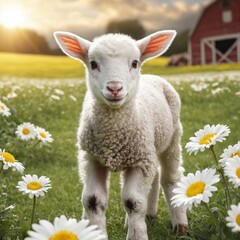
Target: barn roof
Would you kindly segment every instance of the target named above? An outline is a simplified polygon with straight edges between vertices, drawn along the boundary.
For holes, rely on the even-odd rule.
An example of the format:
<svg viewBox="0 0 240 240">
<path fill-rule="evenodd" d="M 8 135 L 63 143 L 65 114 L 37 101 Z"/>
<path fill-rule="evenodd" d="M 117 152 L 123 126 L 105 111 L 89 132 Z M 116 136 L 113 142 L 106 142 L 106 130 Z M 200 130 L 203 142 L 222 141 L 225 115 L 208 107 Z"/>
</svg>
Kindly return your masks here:
<svg viewBox="0 0 240 240">
<path fill-rule="evenodd" d="M 220 0 L 214 0 L 207 5 L 205 6 L 207 7 L 203 8 L 195 25 L 193 29 L 190 31 L 189 35 L 190 39 L 192 35 L 195 31 L 195 30 L 199 24 L 206 10 L 214 4 L 216 4 L 214 3 Z"/>
</svg>

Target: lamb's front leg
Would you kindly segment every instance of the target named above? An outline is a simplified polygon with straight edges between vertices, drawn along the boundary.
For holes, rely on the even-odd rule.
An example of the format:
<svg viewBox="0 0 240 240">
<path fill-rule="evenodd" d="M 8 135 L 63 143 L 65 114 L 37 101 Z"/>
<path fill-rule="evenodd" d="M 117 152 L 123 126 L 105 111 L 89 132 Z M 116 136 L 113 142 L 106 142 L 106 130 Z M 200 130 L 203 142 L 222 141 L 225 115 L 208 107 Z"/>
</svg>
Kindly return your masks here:
<svg viewBox="0 0 240 240">
<path fill-rule="evenodd" d="M 148 196 L 151 186 L 153 179 L 149 177 L 144 176 L 142 172 L 139 168 L 130 168 L 123 173 L 122 199 L 124 204 L 125 209 L 127 213 L 128 223 L 128 227 L 127 240 L 146 240 L 148 239 L 146 222 L 145 221 L 146 211 L 147 213 Z"/>
<path fill-rule="evenodd" d="M 106 228 L 106 222 L 105 211 L 107 206 L 108 198 L 108 170 L 104 167 L 100 165 L 97 161 L 88 159 L 85 169 L 84 186 L 82 196 L 82 202 L 84 207 L 83 214 L 83 218 L 89 219 L 91 225 L 98 225 L 101 230 L 107 235 Z"/>
</svg>

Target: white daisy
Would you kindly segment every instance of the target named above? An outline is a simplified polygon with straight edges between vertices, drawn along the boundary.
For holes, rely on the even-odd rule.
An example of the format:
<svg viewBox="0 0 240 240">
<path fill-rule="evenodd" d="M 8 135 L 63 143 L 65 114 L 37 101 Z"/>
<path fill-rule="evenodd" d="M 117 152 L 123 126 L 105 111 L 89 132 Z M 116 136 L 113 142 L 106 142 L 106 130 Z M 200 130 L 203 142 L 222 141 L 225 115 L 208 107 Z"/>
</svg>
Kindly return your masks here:
<svg viewBox="0 0 240 240">
<path fill-rule="evenodd" d="M 13 168 L 13 170 L 16 170 L 22 173 L 23 172 L 25 168 L 24 168 L 23 164 L 16 160 L 14 156 L 10 153 L 5 151 L 5 150 L 0 149 L 0 161 L 4 162 L 3 163 L 3 169 L 6 170 L 9 168 Z"/>
<path fill-rule="evenodd" d="M 43 128 L 37 127 L 36 128 L 37 138 L 44 143 L 51 142 L 49 143 L 53 142 L 53 139 L 51 134 Z"/>
<path fill-rule="evenodd" d="M 237 205 L 231 205 L 231 210 L 228 210 L 228 215 L 226 219 L 227 221 L 227 226 L 231 228 L 232 228 L 232 232 L 240 232 L 240 203 Z"/>
<path fill-rule="evenodd" d="M 7 95 L 8 100 L 9 99 L 18 97 L 17 96 L 17 94 L 13 91 Z"/>
<path fill-rule="evenodd" d="M 240 186 L 240 157 L 237 157 L 226 163 L 226 165 L 224 167 L 224 171 L 225 175 L 229 178 L 229 180 L 234 186 L 236 188 Z"/>
<path fill-rule="evenodd" d="M 55 89 L 54 92 L 59 95 L 64 95 L 64 91 L 63 91 L 59 89 Z"/>
<path fill-rule="evenodd" d="M 56 95 L 52 95 L 50 96 L 51 100 L 60 100 L 60 97 Z"/>
<path fill-rule="evenodd" d="M 11 115 L 10 109 L 2 102 L 0 100 L 0 114 L 2 114 L 2 115 L 7 117 Z"/>
<path fill-rule="evenodd" d="M 89 220 L 84 219 L 78 222 L 77 221 L 76 219 L 71 219 L 73 218 L 67 219 L 63 214 L 60 218 L 56 217 L 54 220 L 54 224 L 53 224 L 46 220 L 40 220 L 39 224 L 33 224 L 32 227 L 34 231 L 28 231 L 28 233 L 29 237 L 25 238 L 25 240 L 61 240 L 65 239 L 72 240 L 102 240 L 106 239 L 106 236 L 101 232 L 103 231 L 98 230 L 96 225 L 89 226 Z"/>
<path fill-rule="evenodd" d="M 178 187 L 173 190 L 173 193 L 177 194 L 170 200 L 172 200 L 172 204 L 176 207 L 183 206 L 191 211 L 193 203 L 196 206 L 202 202 L 209 203 L 209 199 L 212 195 L 212 191 L 213 192 L 217 191 L 217 188 L 212 185 L 220 181 L 219 175 L 215 175 L 216 171 L 215 169 L 206 169 L 202 171 L 203 172 L 197 171 L 194 176 L 194 173 L 190 173 L 186 176 L 182 177 L 180 182 L 178 183 Z"/>
<path fill-rule="evenodd" d="M 200 92 L 208 88 L 209 84 L 205 83 L 201 83 L 199 84 L 191 84 L 190 86 L 194 91 L 199 92 Z"/>
<path fill-rule="evenodd" d="M 16 135 L 22 140 L 26 141 L 31 140 L 36 138 L 36 133 L 35 126 L 32 124 L 28 122 L 25 122 L 19 125 L 18 126 L 16 131 Z"/>
<path fill-rule="evenodd" d="M 213 95 L 224 92 L 225 91 L 231 92 L 229 91 L 232 91 L 228 88 L 226 87 L 220 88 L 221 87 L 214 89 L 210 92 L 213 94 Z"/>
<path fill-rule="evenodd" d="M 224 151 L 220 157 L 221 159 L 219 161 L 223 166 L 228 162 L 235 158 L 240 157 L 240 140 L 238 143 L 232 146 L 231 144 L 228 148 L 224 149 Z"/>
<path fill-rule="evenodd" d="M 221 142 L 226 139 L 227 136 L 229 135 L 230 131 L 229 127 L 225 125 L 217 124 L 219 125 L 215 125 L 209 126 L 211 125 L 205 125 L 203 129 L 201 129 L 195 133 L 195 137 L 191 137 L 189 142 L 187 143 L 185 148 L 189 154 L 193 153 L 196 155 L 198 151 L 204 152 L 203 151 L 207 148 L 209 148 L 214 145 L 218 142 Z"/>
<path fill-rule="evenodd" d="M 71 95 L 68 97 L 71 97 L 69 98 L 75 102 L 77 101 L 77 98 L 75 96 Z"/>
<path fill-rule="evenodd" d="M 51 188 L 50 179 L 44 176 L 41 176 L 39 179 L 37 175 L 33 174 L 35 175 L 32 176 L 28 174 L 22 177 L 23 181 L 19 181 L 18 184 L 17 189 L 18 187 L 19 191 L 23 192 L 23 194 L 29 194 L 29 197 L 32 199 L 35 195 L 36 197 L 43 196 L 44 196 L 45 192 L 46 192 Z"/>
</svg>

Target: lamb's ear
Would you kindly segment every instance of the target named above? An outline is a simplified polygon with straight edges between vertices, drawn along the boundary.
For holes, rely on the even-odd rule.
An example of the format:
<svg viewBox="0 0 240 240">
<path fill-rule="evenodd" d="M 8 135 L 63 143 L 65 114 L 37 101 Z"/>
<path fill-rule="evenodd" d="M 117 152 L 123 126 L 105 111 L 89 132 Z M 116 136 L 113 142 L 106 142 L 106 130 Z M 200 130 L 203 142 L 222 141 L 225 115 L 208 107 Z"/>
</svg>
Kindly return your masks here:
<svg viewBox="0 0 240 240">
<path fill-rule="evenodd" d="M 65 32 L 54 32 L 54 36 L 56 41 L 63 52 L 70 57 L 75 59 L 79 60 L 79 59 L 85 62 L 89 48 L 91 44 L 91 42 L 76 35 L 71 33 Z"/>
<path fill-rule="evenodd" d="M 163 54 L 169 47 L 174 39 L 176 35 L 176 31 L 172 30 L 167 30 L 163 31 L 159 31 L 148 36 L 142 39 L 137 41 L 137 46 L 139 47 L 141 54 L 141 60 L 142 62 L 148 59 L 156 57 Z"/>
</svg>

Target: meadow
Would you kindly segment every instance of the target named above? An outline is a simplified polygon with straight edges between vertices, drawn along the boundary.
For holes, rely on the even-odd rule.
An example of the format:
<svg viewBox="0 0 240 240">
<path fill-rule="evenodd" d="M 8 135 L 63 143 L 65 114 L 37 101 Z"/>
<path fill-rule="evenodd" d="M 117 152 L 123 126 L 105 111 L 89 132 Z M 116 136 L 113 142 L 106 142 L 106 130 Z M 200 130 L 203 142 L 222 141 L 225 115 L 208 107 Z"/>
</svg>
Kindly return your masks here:
<svg viewBox="0 0 240 240">
<path fill-rule="evenodd" d="M 12 115 L 8 117 L 0 116 L 0 148 L 10 152 L 25 166 L 24 174 L 34 174 L 48 176 L 51 181 L 52 187 L 44 197 L 37 199 L 36 222 L 43 218 L 52 221 L 57 216 L 64 214 L 68 217 L 81 218 L 82 209 L 81 202 L 81 196 L 82 186 L 78 176 L 76 140 L 76 133 L 84 94 L 86 89 L 84 79 L 84 67 L 78 62 L 65 57 L 36 56 L 0 53 L 0 100 L 10 108 Z M 143 73 L 156 74 L 163 76 L 172 83 L 180 95 L 182 102 L 181 117 L 184 131 L 182 139 L 184 166 L 187 173 L 213 166 L 214 163 L 210 152 L 201 153 L 196 156 L 187 154 L 184 148 L 189 139 L 198 130 L 207 124 L 227 124 L 231 130 L 230 136 L 222 143 L 216 145 L 216 151 L 219 156 L 225 147 L 239 142 L 240 104 L 240 64 L 230 64 L 173 68 L 166 67 L 167 57 L 146 62 L 142 70 Z M 16 188 L 17 182 L 21 180 L 21 174 L 7 169 L 0 177 L 1 186 L 0 193 L 0 210 L 12 205 L 16 206 L 0 216 L 0 239 L 24 239 L 27 230 L 29 230 L 32 207 L 32 202 L 27 195 L 22 195 Z M 209 223 L 209 215 L 203 207 L 195 208 L 188 214 L 190 225 L 190 237 L 178 237 L 172 232 L 169 213 L 162 192 L 160 196 L 158 213 L 156 218 L 147 220 L 149 240 L 170 239 L 217 239 Z M 112 173 L 111 178 L 109 205 L 107 212 L 107 226 L 110 240 L 123 240 L 127 236 L 124 227 L 125 214 L 120 197 L 119 173 Z M 52 134 L 54 142 L 50 144 L 33 146 L 29 143 L 17 139 L 15 133 L 17 126 L 24 122 L 30 122 L 44 128 Z M 213 206 L 221 204 L 224 198 L 224 193 L 219 184 L 219 191 L 215 193 L 211 201 Z M 231 234 L 230 230 L 226 229 L 232 239 L 239 239 L 239 234 Z M 240 194 L 236 191 L 236 195 L 240 200 Z M 16 92 L 15 96 L 9 93 Z"/>
</svg>

